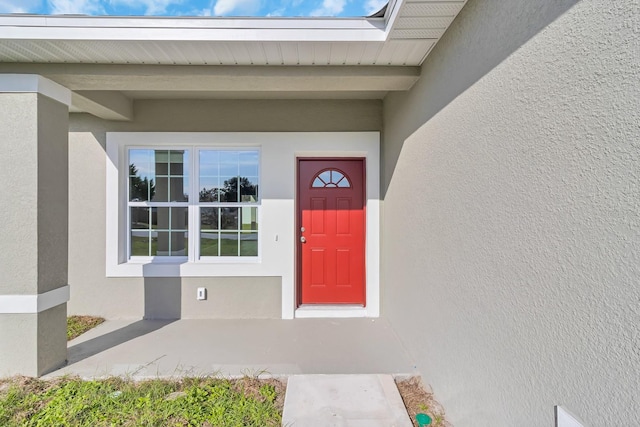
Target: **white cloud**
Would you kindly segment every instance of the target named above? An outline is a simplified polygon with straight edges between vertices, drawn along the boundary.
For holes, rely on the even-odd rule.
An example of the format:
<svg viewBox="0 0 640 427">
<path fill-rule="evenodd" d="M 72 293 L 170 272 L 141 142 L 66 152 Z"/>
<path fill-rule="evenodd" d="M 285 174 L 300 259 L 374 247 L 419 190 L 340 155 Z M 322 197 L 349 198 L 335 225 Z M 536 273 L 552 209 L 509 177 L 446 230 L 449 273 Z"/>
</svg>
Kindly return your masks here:
<svg viewBox="0 0 640 427">
<path fill-rule="evenodd" d="M 268 13 L 266 16 L 267 17 L 281 17 L 283 16 L 285 12 L 285 8 L 280 8 Z"/>
<path fill-rule="evenodd" d="M 0 13 L 35 13 L 41 4 L 41 0 L 0 0 Z"/>
<path fill-rule="evenodd" d="M 241 14 L 245 14 L 249 15 L 257 12 L 260 8 L 260 0 L 217 0 L 214 9 L 214 15 L 219 16 L 224 16 L 233 13 L 237 15 Z"/>
<path fill-rule="evenodd" d="M 119 5 L 124 6 L 130 8 L 137 8 L 141 7 L 145 8 L 145 15 L 157 15 L 166 13 L 168 7 L 172 5 L 178 5 L 183 3 L 183 0 L 109 0 L 110 4 L 115 5 Z"/>
<path fill-rule="evenodd" d="M 386 0 L 367 0 L 366 5 L 366 15 L 370 15 L 377 12 L 381 10 L 384 5 L 389 1 Z"/>
<path fill-rule="evenodd" d="M 191 12 L 185 13 L 182 15 L 187 16 L 208 17 L 212 16 L 212 12 L 211 8 L 206 8 L 204 9 L 200 9 L 192 10 Z"/>
<path fill-rule="evenodd" d="M 50 13 L 55 14 L 103 14 L 105 13 L 104 9 L 99 0 L 47 0 L 50 8 Z"/>
<path fill-rule="evenodd" d="M 309 14 L 312 16 L 336 16 L 343 11 L 344 7 L 346 3 L 346 0 L 323 0 L 322 5 L 318 8 L 314 10 Z"/>
</svg>

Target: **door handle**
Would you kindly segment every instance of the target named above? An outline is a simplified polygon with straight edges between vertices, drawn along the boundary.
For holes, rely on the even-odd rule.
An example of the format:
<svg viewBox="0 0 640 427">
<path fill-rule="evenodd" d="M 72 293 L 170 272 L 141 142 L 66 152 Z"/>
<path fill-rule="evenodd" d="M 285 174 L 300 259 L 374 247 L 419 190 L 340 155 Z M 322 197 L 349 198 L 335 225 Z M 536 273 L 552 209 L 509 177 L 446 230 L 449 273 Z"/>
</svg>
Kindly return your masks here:
<svg viewBox="0 0 640 427">
<path fill-rule="evenodd" d="M 306 239 L 303 235 L 302 237 L 301 235 L 300 240 L 302 243 L 306 243 Z"/>
</svg>

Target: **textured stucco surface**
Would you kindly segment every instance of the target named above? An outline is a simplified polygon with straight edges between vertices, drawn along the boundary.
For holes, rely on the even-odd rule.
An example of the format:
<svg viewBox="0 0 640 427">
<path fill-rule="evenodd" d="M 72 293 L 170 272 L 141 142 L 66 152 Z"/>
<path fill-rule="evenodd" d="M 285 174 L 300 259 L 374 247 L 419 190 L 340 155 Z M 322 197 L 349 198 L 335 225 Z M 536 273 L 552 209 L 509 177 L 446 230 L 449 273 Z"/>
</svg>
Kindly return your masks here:
<svg viewBox="0 0 640 427">
<path fill-rule="evenodd" d="M 106 278 L 105 273 L 105 198 L 105 150 L 106 132 L 222 132 L 303 131 L 380 131 L 382 119 L 382 102 L 375 100 L 338 101 L 316 100 L 299 101 L 251 100 L 141 100 L 134 103 L 134 122 L 107 122 L 85 114 L 70 114 L 69 155 L 70 172 L 69 183 L 70 205 L 69 218 L 69 281 L 71 288 L 70 313 L 79 314 L 89 313 L 112 318 L 176 318 L 177 314 L 182 318 L 281 318 L 281 278 L 277 277 L 179 278 Z M 196 287 L 207 287 L 208 297 L 206 301 L 196 301 Z"/>
<path fill-rule="evenodd" d="M 2 147 L 0 158 L 0 199 L 5 201 L 0 211 L 0 295 L 36 295 L 67 285 L 67 193 L 68 107 L 44 96 L 33 93 L 7 94 L 3 92 L 0 96 L 0 143 Z M 36 376 L 61 366 L 66 361 L 66 303 L 37 314 L 0 314 L 0 376 L 18 374 Z"/>
<path fill-rule="evenodd" d="M 67 308 L 66 304 L 62 304 L 38 314 L 37 321 L 37 334 L 38 344 L 37 361 L 38 371 L 37 375 L 39 376 L 65 365 L 67 358 L 67 339 L 66 328 Z"/>
<path fill-rule="evenodd" d="M 37 171 L 38 206 L 37 210 L 38 220 L 37 226 L 38 236 L 37 242 L 38 252 L 38 292 L 43 293 L 67 285 L 68 239 L 68 107 L 42 95 L 38 95 L 38 148 Z"/>
<path fill-rule="evenodd" d="M 11 294 L 33 294 L 46 292 L 67 284 L 67 193 L 68 107 L 47 97 L 33 93 L 5 93 L 0 96 L 0 140 L 2 144 L 2 155 L 0 159 L 0 198 L 8 202 L 0 211 L 0 234 L 2 238 L 0 245 L 0 293 Z"/>
<path fill-rule="evenodd" d="M 36 314 L 4 314 L 0 316 L 0 340 L 3 344 L 2 351 L 0 351 L 0 377 L 4 377 L 19 374 L 35 376 L 38 374 L 37 369 L 37 346 L 38 326 Z"/>
<path fill-rule="evenodd" d="M 37 294 L 38 272 L 37 268 L 38 256 L 37 243 L 38 239 L 37 218 L 38 185 L 37 176 L 37 150 L 38 126 L 37 113 L 38 95 L 33 93 L 29 94 L 2 93 L 0 97 L 0 139 L 2 146 L 2 154 L 0 160 L 0 198 L 4 201 L 11 201 L 10 205 L 4 203 L 0 213 L 0 294 Z"/>
<path fill-rule="evenodd" d="M 0 377 L 16 375 L 40 376 L 64 365 L 67 357 L 66 322 L 66 303 L 37 314 L 0 314 L 0 341 L 2 345 L 0 353 Z"/>
<path fill-rule="evenodd" d="M 383 268 L 383 312 L 412 353 L 426 382 L 432 386 L 454 425 L 530 426 L 553 425 L 553 405 L 561 404 L 590 425 L 639 425 L 640 313 L 640 89 L 639 6 L 637 1 L 470 0 L 423 66 L 422 77 L 410 93 L 389 95 L 384 102 L 383 167 L 384 171 Z"/>
</svg>

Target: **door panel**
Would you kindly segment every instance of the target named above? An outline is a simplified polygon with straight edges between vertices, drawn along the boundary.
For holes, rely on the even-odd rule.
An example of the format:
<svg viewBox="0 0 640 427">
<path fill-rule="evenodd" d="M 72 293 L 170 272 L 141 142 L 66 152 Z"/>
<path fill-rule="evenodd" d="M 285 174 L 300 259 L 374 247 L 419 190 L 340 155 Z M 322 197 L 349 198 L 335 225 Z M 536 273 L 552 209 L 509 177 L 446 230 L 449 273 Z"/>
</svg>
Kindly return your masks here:
<svg viewBox="0 0 640 427">
<path fill-rule="evenodd" d="M 300 304 L 365 304 L 365 228 L 364 159 L 299 159 L 298 206 L 298 260 Z"/>
</svg>

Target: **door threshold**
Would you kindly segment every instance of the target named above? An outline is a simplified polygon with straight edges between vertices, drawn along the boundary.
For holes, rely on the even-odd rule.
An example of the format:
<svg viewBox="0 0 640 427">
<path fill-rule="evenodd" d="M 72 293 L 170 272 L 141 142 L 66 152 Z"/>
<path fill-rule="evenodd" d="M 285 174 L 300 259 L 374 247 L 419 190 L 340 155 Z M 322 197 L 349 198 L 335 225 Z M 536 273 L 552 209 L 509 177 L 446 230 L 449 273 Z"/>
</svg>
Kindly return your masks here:
<svg viewBox="0 0 640 427">
<path fill-rule="evenodd" d="M 339 305 L 302 305 L 295 310 L 295 318 L 347 318 L 370 317 L 367 308 L 361 305 L 347 305 L 341 304 Z"/>
</svg>

